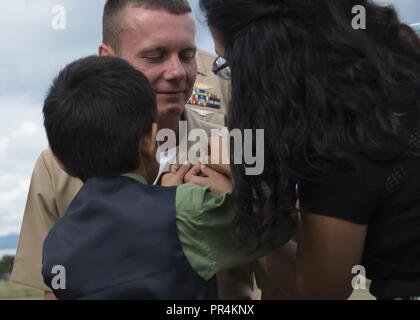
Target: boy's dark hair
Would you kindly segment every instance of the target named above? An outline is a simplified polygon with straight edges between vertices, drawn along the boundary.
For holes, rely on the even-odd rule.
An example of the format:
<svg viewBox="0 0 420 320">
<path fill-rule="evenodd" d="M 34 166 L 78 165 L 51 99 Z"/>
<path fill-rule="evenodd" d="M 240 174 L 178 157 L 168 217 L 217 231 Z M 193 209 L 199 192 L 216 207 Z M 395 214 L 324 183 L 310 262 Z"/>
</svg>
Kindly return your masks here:
<svg viewBox="0 0 420 320">
<path fill-rule="evenodd" d="M 68 174 L 84 181 L 94 176 L 109 176 L 122 174 L 135 170 L 140 164 L 139 150 L 141 137 L 150 132 L 153 123 L 157 121 L 156 97 L 153 90 L 147 78 L 124 60 L 112 57 L 100 57 L 92 56 L 75 61 L 64 68 L 53 82 L 43 106 L 44 123 L 49 143 L 52 151 L 65 168 Z"/>
<path fill-rule="evenodd" d="M 120 44 L 119 37 L 123 27 L 123 18 L 120 13 L 129 5 L 137 7 L 144 7 L 148 9 L 163 10 L 175 15 L 180 15 L 190 13 L 192 10 L 187 0 L 107 0 L 104 7 L 103 18 L 103 43 L 108 45 L 116 51 L 118 51 Z"/>
</svg>

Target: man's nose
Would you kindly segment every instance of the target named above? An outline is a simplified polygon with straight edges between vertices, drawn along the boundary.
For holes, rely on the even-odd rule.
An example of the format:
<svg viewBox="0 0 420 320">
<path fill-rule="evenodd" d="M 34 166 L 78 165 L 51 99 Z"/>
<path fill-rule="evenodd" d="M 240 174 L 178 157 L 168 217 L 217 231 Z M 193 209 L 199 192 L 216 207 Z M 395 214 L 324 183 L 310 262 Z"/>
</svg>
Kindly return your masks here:
<svg viewBox="0 0 420 320">
<path fill-rule="evenodd" d="M 183 65 L 178 56 L 173 56 L 175 57 L 171 57 L 167 62 L 167 65 L 164 77 L 166 81 L 171 81 L 175 80 L 177 81 L 184 80 L 186 77 L 186 71 Z"/>
</svg>

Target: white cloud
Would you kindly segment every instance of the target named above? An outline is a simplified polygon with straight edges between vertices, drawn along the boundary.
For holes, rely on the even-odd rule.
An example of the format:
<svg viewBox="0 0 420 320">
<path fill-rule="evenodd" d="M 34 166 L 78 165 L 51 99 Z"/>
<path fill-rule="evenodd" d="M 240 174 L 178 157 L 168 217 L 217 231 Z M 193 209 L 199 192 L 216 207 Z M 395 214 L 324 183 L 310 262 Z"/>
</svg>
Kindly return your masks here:
<svg viewBox="0 0 420 320">
<path fill-rule="evenodd" d="M 10 233 L 16 233 L 20 231 L 20 227 L 28 190 L 29 188 L 29 178 L 25 176 L 21 176 L 14 174 L 4 174 L 0 176 L 0 236 L 6 235 Z"/>
<path fill-rule="evenodd" d="M 44 131 L 42 128 L 42 122 L 41 103 L 25 95 L 19 95 L 15 96 L 0 96 L 0 110 L 2 114 L 0 118 L 0 236 L 8 234 L 12 232 L 19 232 L 25 206 L 30 179 L 36 159 L 39 154 L 47 145 Z"/>
<path fill-rule="evenodd" d="M 0 203 L 15 201 L 16 200 L 23 195 L 26 194 L 29 188 L 29 180 L 22 177 L 18 177 L 11 175 L 5 176 L 0 176 Z"/>
<path fill-rule="evenodd" d="M 18 137 L 34 135 L 39 133 L 40 129 L 37 124 L 32 121 L 26 120 L 24 120 L 19 128 L 14 132 L 12 134 L 13 137 Z"/>
<path fill-rule="evenodd" d="M 1 0 L 0 5 L 0 12 L 2 12 L 2 19 L 0 19 L 0 34 L 13 30 L 13 36 L 2 34 L 2 48 L 8 48 L 0 51 L 0 94 L 17 95 L 25 92 L 38 98 L 42 98 L 52 79 L 63 66 L 74 59 L 97 53 L 97 48 L 101 40 L 101 17 L 104 0 L 86 1 L 62 0 L 58 2 L 66 8 L 66 30 L 53 30 L 51 23 L 54 17 L 51 10 L 57 4 L 56 0 L 31 1 L 27 0 L 11 1 Z"/>
<path fill-rule="evenodd" d="M 0 137 L 0 158 L 5 155 L 10 144 L 10 138 L 6 136 L 7 137 Z"/>
<path fill-rule="evenodd" d="M 6 158 L 6 162 L 2 161 L 0 164 L 0 175 L 4 170 L 8 173 L 17 162 L 22 163 L 22 159 L 12 159 L 25 152 L 30 156 L 31 152 L 46 145 L 45 140 L 45 135 L 42 128 L 42 119 L 41 108 L 37 107 L 38 103 L 31 101 L 27 97 L 0 97 L 0 109 L 3 115 L 0 120 L 0 158 Z"/>
<path fill-rule="evenodd" d="M 42 134 L 40 126 L 33 121 L 23 120 L 18 128 L 13 131 L 10 135 L 0 137 L 0 158 L 5 157 L 12 148 L 16 149 L 20 147 L 18 143 L 23 141 L 25 143 L 32 138 L 37 139 L 40 143 L 43 139 L 43 132 Z"/>
</svg>

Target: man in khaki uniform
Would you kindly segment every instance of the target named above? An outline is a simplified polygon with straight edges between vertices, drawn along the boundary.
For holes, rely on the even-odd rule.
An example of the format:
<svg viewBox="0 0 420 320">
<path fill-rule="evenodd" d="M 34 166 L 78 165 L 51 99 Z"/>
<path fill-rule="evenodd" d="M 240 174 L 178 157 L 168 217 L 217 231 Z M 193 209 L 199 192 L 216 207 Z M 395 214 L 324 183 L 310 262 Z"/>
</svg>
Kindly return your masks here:
<svg viewBox="0 0 420 320">
<path fill-rule="evenodd" d="M 154 87 L 157 94 L 159 121 L 160 128 L 176 129 L 179 120 L 187 120 L 189 129 L 202 128 L 208 132 L 213 128 L 220 128 L 224 124 L 225 114 L 228 98 L 228 83 L 217 79 L 210 70 L 214 57 L 198 49 L 195 60 L 194 32 L 194 24 L 188 4 L 183 0 L 170 0 L 155 2 L 151 0 L 112 1 L 108 0 L 104 12 L 104 41 L 99 50 L 99 55 L 115 55 L 127 60 L 146 75 Z M 12 275 L 12 281 L 49 292 L 50 290 L 43 282 L 41 273 L 43 241 L 51 228 L 65 213 L 69 204 L 82 186 L 82 181 L 70 177 L 59 167 L 50 150 L 44 150 L 36 162 L 31 182 L 20 235 L 19 243 Z M 218 284 L 221 298 L 244 298 L 248 296 L 252 287 L 250 266 L 220 273 Z M 189 102 L 184 109 L 185 102 L 191 95 Z"/>
</svg>

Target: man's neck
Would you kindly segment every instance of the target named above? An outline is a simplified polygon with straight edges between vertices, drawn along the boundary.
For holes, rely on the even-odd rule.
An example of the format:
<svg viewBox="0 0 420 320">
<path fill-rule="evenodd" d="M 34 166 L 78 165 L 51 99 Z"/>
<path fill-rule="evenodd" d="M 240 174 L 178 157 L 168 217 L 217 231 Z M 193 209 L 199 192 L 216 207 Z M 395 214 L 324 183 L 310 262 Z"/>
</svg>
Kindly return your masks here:
<svg viewBox="0 0 420 320">
<path fill-rule="evenodd" d="M 166 121 L 162 119 L 163 120 L 159 121 L 159 130 L 164 130 L 164 129 L 168 130 L 168 129 L 172 131 L 175 135 L 176 139 L 176 146 L 174 146 L 174 147 L 178 146 L 180 142 L 179 131 L 180 121 L 186 121 L 184 120 L 185 118 L 183 114 L 180 118 L 175 121 L 172 118 L 171 121 Z M 166 141 L 162 141 L 163 144 Z"/>
</svg>

